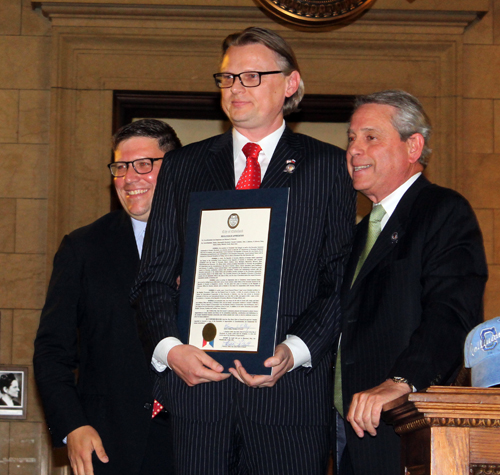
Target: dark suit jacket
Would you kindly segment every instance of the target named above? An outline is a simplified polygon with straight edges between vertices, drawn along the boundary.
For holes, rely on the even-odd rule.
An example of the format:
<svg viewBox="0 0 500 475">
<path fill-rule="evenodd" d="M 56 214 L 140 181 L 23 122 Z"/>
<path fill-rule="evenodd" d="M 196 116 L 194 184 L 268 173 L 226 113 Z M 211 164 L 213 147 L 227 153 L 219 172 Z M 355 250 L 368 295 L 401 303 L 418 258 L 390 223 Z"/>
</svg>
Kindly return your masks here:
<svg viewBox="0 0 500 475">
<path fill-rule="evenodd" d="M 344 409 L 346 415 L 353 394 L 375 387 L 388 378 L 398 376 L 406 378 L 419 390 L 432 385 L 444 385 L 450 383 L 463 359 L 463 346 L 467 332 L 482 320 L 482 300 L 487 274 L 487 269 L 481 234 L 476 218 L 467 201 L 454 191 L 430 184 L 422 175 L 406 192 L 378 238 L 351 289 L 351 284 L 358 258 L 364 246 L 367 232 L 368 216 L 357 226 L 355 238 L 342 289 L 342 334 L 341 343 L 342 381 Z M 399 474 L 399 438 L 391 427 L 382 422 L 376 437 L 366 436 L 360 440 L 346 423 L 348 446 L 356 474 Z"/>
<path fill-rule="evenodd" d="M 347 172 L 344 152 L 336 147 L 286 129 L 278 144 L 262 183 L 261 188 L 290 187 L 290 194 L 277 334 L 277 342 L 284 341 L 286 334 L 298 335 L 307 345 L 312 355 L 312 369 L 299 368 L 282 377 L 274 387 L 269 389 L 251 389 L 232 378 L 222 382 L 202 384 L 190 388 L 169 369 L 158 377 L 167 396 L 167 408 L 175 415 L 202 421 L 217 421 L 227 413 L 228 405 L 238 390 L 245 411 L 253 420 L 263 424 L 324 425 L 329 423 L 331 408 L 331 371 L 332 343 L 338 330 L 340 311 L 339 293 L 344 265 L 349 252 L 354 220 L 355 195 Z M 232 134 L 229 132 L 169 153 L 161 168 L 145 241 L 141 270 L 132 296 L 139 310 L 140 319 L 149 338 L 145 343 L 148 359 L 159 341 L 168 336 L 178 336 L 177 321 L 177 293 L 175 279 L 181 273 L 189 198 L 192 191 L 235 190 Z M 293 174 L 284 173 L 287 160 L 295 160 L 296 169 Z"/>
<path fill-rule="evenodd" d="M 100 470 L 96 473 L 131 474 L 138 473 L 142 462 L 152 413 L 152 382 L 138 335 L 134 313 L 129 304 L 128 295 L 139 265 L 139 257 L 130 219 L 124 211 L 118 211 L 106 215 L 95 222 L 65 236 L 55 257 L 53 271 L 35 343 L 34 370 L 47 421 L 55 446 L 63 446 L 63 438 L 80 426 L 91 425 L 98 431 L 110 460 L 108 464 L 99 464 Z M 75 369 L 78 369 L 78 382 L 75 386 Z"/>
</svg>

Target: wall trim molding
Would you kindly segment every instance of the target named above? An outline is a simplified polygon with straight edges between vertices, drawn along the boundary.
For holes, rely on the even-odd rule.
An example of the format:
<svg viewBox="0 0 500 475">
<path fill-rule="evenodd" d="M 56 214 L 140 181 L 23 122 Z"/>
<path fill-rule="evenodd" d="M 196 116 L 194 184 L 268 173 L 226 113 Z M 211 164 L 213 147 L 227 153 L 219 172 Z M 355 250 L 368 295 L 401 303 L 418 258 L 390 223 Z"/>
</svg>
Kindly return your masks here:
<svg viewBox="0 0 500 475">
<path fill-rule="evenodd" d="M 249 6 L 231 5 L 233 6 L 206 5 L 174 4 L 137 3 L 119 4 L 107 2 L 95 3 L 68 1 L 42 1 L 32 1 L 33 8 L 40 8 L 44 15 L 58 25 L 69 24 L 74 25 L 79 22 L 86 22 L 93 20 L 100 23 L 107 20 L 127 19 L 144 22 L 179 21 L 185 20 L 192 21 L 225 21 L 237 18 L 245 18 L 248 23 L 258 21 L 270 15 L 264 8 L 257 4 Z M 460 34 L 469 26 L 479 21 L 487 12 L 487 8 L 464 10 L 456 10 L 450 9 L 438 11 L 432 9 L 382 8 L 369 8 L 359 16 L 339 22 L 334 25 L 314 29 L 311 31 L 325 31 L 334 30 L 351 25 L 361 28 L 377 26 L 394 29 L 409 28 L 408 32 L 413 32 L 414 28 L 429 28 L 433 30 L 437 28 Z M 286 24 L 290 28 L 312 30 L 309 28 Z M 281 19 L 271 18 L 278 23 L 285 24 Z"/>
</svg>

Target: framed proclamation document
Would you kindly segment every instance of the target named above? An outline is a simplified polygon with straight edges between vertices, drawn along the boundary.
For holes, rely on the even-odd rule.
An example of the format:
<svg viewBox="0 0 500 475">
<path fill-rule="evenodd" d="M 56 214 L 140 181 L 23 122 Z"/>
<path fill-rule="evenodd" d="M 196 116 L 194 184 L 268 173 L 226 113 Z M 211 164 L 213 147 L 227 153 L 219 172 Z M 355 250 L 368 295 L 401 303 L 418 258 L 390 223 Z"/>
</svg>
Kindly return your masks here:
<svg viewBox="0 0 500 475">
<path fill-rule="evenodd" d="M 224 366 L 226 372 L 237 358 L 250 374 L 271 374 L 271 369 L 263 366 L 264 361 L 274 354 L 284 245 L 285 239 L 289 188 L 267 189 L 192 193 L 190 198 L 185 251 L 181 279 L 178 324 L 183 342 L 204 350 Z"/>
</svg>

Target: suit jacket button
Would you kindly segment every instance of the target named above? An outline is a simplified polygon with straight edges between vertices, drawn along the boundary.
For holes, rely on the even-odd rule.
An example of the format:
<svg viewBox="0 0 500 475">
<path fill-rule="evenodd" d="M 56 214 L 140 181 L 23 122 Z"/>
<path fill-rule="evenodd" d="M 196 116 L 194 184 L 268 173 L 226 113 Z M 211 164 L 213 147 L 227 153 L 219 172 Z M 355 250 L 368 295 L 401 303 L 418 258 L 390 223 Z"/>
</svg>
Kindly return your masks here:
<svg viewBox="0 0 500 475">
<path fill-rule="evenodd" d="M 148 410 L 152 408 L 152 404 L 150 403 L 145 403 L 144 408 Z"/>
</svg>

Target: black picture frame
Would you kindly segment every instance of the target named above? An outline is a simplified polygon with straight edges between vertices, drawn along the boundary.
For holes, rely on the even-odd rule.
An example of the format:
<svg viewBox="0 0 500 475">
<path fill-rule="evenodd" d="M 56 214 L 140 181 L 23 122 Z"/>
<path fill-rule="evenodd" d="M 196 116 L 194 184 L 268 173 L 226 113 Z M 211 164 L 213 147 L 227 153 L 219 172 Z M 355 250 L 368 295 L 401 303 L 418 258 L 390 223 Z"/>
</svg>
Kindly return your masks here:
<svg viewBox="0 0 500 475">
<path fill-rule="evenodd" d="M 17 382 L 18 392 L 18 396 L 14 397 L 12 394 L 8 395 L 10 400 L 7 402 L 1 397 L 6 395 L 1 387 L 0 390 L 0 420 L 5 419 L 26 419 L 27 415 L 27 399 L 28 367 L 8 365 L 0 365 L 0 382 L 4 376 L 10 380 L 12 375 L 14 378 L 11 383 L 10 388 Z M 10 406 L 10 405 L 13 401 L 14 405 Z"/>
<path fill-rule="evenodd" d="M 236 347 L 232 350 L 222 351 L 205 348 L 215 360 L 224 366 L 225 372 L 233 365 L 234 360 L 238 359 L 249 373 L 270 375 L 273 369 L 264 367 L 264 361 L 274 354 L 279 307 L 279 300 L 287 215 L 289 192 L 289 188 L 264 188 L 259 190 L 196 192 L 191 194 L 188 219 L 186 243 L 183 266 L 178 317 L 178 327 L 183 343 L 189 343 L 196 270 L 202 212 L 213 210 L 221 210 L 238 213 L 238 210 L 264 208 L 271 209 L 268 240 L 265 250 L 266 257 L 263 295 L 261 307 L 260 326 L 258 341 L 258 351 L 238 351 Z"/>
</svg>

